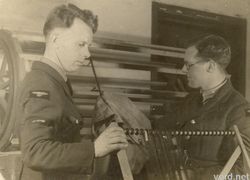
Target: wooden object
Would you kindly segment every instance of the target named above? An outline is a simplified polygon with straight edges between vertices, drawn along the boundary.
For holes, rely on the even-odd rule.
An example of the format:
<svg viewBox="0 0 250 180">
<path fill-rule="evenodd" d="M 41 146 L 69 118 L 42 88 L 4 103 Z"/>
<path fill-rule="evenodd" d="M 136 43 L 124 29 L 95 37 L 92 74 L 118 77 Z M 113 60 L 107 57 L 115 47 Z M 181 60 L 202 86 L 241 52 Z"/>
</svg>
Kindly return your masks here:
<svg viewBox="0 0 250 180">
<path fill-rule="evenodd" d="M 19 151 L 15 151 L 13 152 L 0 152 L 0 180 L 18 180 L 19 174 L 20 174 L 21 166 L 21 152 Z M 1 179 L 1 175 L 2 177 L 4 179 Z"/>
<path fill-rule="evenodd" d="M 224 167 L 219 176 L 220 177 L 225 179 L 233 166 L 242 153 L 243 157 L 244 166 L 247 173 L 249 174 L 250 172 L 250 162 L 249 157 L 247 153 L 246 148 L 241 137 L 238 127 L 235 124 L 234 127 L 233 127 L 236 134 L 237 141 L 239 144 Z"/>
<path fill-rule="evenodd" d="M 130 166 L 128 162 L 127 153 L 126 155 L 126 150 L 120 150 L 117 154 L 117 155 L 120 165 L 123 177 L 124 180 L 133 180 L 133 176 L 131 171 Z"/>
</svg>

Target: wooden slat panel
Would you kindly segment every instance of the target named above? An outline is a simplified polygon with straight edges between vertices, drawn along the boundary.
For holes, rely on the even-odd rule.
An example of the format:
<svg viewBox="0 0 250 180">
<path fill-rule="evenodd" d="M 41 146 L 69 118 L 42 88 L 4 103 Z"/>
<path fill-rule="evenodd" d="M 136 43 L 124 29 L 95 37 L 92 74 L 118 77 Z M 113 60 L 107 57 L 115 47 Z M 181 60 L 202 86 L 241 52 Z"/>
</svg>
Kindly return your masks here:
<svg viewBox="0 0 250 180">
<path fill-rule="evenodd" d="M 133 56 L 146 57 L 150 55 L 156 55 L 170 57 L 180 58 L 184 58 L 184 53 L 175 52 L 167 51 L 156 50 L 146 49 L 142 52 L 136 52 L 126 51 L 116 50 L 104 48 L 92 47 L 92 50 L 95 52 L 112 53 L 116 53 L 122 55 L 120 56 L 124 55 Z"/>
<path fill-rule="evenodd" d="M 119 89 L 119 88 L 128 90 L 133 89 L 149 90 L 150 89 L 150 85 L 139 85 L 133 84 L 129 85 L 128 83 L 123 84 L 113 83 L 107 83 L 103 82 L 105 83 L 101 83 L 101 89 L 104 88 L 114 88 Z M 76 94 L 78 93 L 78 94 L 85 91 L 85 88 L 91 88 L 91 91 L 93 91 L 97 90 L 97 84 L 96 86 L 95 82 L 90 83 L 81 81 L 77 81 L 72 83 L 73 89 Z"/>
<path fill-rule="evenodd" d="M 137 97 L 142 96 L 150 95 L 154 95 L 156 94 L 160 96 L 172 97 L 181 98 L 186 96 L 187 94 L 187 92 L 170 91 L 162 90 L 143 89 L 139 88 L 132 87 L 132 88 L 123 87 L 107 86 L 102 86 L 101 89 L 102 90 L 106 92 L 116 93 L 123 94 L 130 97 L 137 96 Z M 73 84 L 72 86 L 75 94 L 79 94 L 77 95 L 83 94 L 89 92 L 87 93 L 97 94 L 98 96 L 98 91 L 95 85 L 94 86 L 90 86 L 85 84 L 77 84 L 79 85 Z"/>
<path fill-rule="evenodd" d="M 98 77 L 107 78 L 131 79 L 136 80 L 149 80 L 151 79 L 151 75 L 150 71 L 136 70 L 127 69 L 119 68 L 107 68 L 109 67 L 103 68 L 99 67 L 95 67 L 96 73 Z M 91 67 L 82 67 L 84 68 L 80 68 L 78 71 L 70 73 L 70 75 L 75 76 L 94 77 L 93 72 Z"/>
<path fill-rule="evenodd" d="M 138 48 L 138 47 L 143 48 L 148 48 L 161 50 L 170 51 L 174 51 L 184 53 L 185 50 L 183 48 L 179 48 L 164 46 L 149 44 L 151 45 L 147 44 L 137 43 L 133 42 L 117 40 L 113 39 L 105 38 L 105 39 L 101 37 L 95 36 L 95 42 L 102 44 L 100 43 L 106 43 L 108 42 L 109 44 L 118 45 L 129 47 L 133 47 Z"/>
<path fill-rule="evenodd" d="M 130 41 L 125 41 L 107 38 L 102 37 L 94 36 L 94 42 L 101 44 L 105 44 L 106 43 L 110 44 L 123 46 L 128 47 L 132 47 L 139 48 L 137 47 L 144 48 L 155 49 L 160 50 L 177 52 L 184 53 L 185 50 L 182 48 L 171 47 L 163 46 L 159 45 L 149 44 L 138 43 Z M 12 31 L 13 33 L 13 37 L 15 37 L 19 39 L 20 40 L 25 40 L 41 42 L 45 42 L 43 35 L 35 32 L 16 31 Z"/>
<path fill-rule="evenodd" d="M 45 38 L 44 38 L 43 34 L 41 34 L 36 32 L 20 31 L 12 31 L 11 29 L 12 35 L 12 36 L 16 38 L 20 41 L 28 41 L 43 42 L 43 43 L 45 42 Z"/>
<path fill-rule="evenodd" d="M 100 77 L 98 79 L 101 84 L 112 84 L 127 85 L 132 86 L 130 85 L 141 86 L 139 87 L 144 86 L 142 87 L 149 86 L 160 86 L 165 87 L 167 84 L 167 82 L 150 81 L 144 80 L 138 80 L 128 79 L 110 78 L 104 78 Z M 69 74 L 69 79 L 70 79 L 72 83 L 77 83 L 75 82 L 82 83 L 88 83 L 95 84 L 95 79 L 93 77 L 89 77 L 77 76 Z"/>
<path fill-rule="evenodd" d="M 173 64 L 171 63 L 162 63 L 150 61 L 150 58 L 138 58 L 126 56 L 120 56 L 113 53 L 114 54 L 101 54 L 93 52 L 92 55 L 94 62 L 98 62 L 101 61 L 111 63 L 127 64 L 130 65 L 137 65 L 154 68 L 159 68 L 173 66 Z M 180 62 L 181 64 L 183 60 L 180 60 Z"/>
<path fill-rule="evenodd" d="M 105 61 L 103 60 L 108 61 L 114 60 L 119 61 L 121 62 L 119 63 L 126 63 L 126 61 L 129 61 L 131 63 L 135 61 L 136 63 L 138 60 L 138 63 L 145 63 L 143 62 L 152 63 L 150 62 L 151 60 L 150 56 L 143 56 L 145 57 L 137 56 L 128 56 L 130 55 L 125 56 L 121 56 L 117 53 L 110 53 L 106 52 L 105 54 L 101 52 L 96 51 L 93 49 L 91 50 L 90 51 L 92 56 L 94 60 Z"/>
<path fill-rule="evenodd" d="M 126 56 L 120 56 L 123 57 L 123 58 L 119 59 L 112 59 L 112 56 L 110 59 L 109 55 L 98 55 L 98 58 L 95 58 L 96 57 L 94 53 L 93 57 L 94 57 L 94 63 L 96 67 L 108 67 L 119 68 L 119 65 L 117 64 L 124 64 L 133 65 L 150 67 L 149 71 L 151 69 L 159 72 L 171 74 L 175 74 L 184 75 L 184 74 L 180 69 L 164 67 L 164 66 L 168 66 L 170 64 L 163 63 L 151 62 L 147 61 L 135 60 L 128 60 L 124 58 L 124 57 Z M 37 55 L 25 53 L 24 53 L 20 55 L 22 56 L 21 57 L 25 59 L 37 61 L 38 60 L 40 60 L 41 56 L 42 55 Z"/>
<path fill-rule="evenodd" d="M 178 48 L 170 47 L 155 45 L 138 44 L 133 42 L 127 42 L 121 41 L 102 38 L 94 38 L 94 40 L 93 47 L 91 48 L 94 52 L 111 53 L 119 53 L 122 57 L 122 55 L 135 56 L 144 57 L 152 55 L 156 55 L 170 57 L 180 58 L 184 58 L 184 49 Z M 37 42 L 44 43 L 44 38 L 41 38 L 41 36 L 33 35 L 27 35 L 26 33 L 20 34 L 22 33 L 15 33 L 13 36 L 17 38 L 21 42 L 29 41 L 33 41 Z M 117 46 L 115 47 L 118 49 L 113 50 L 114 48 L 110 49 L 105 47 L 105 44 L 110 44 L 112 43 Z M 129 47 L 130 49 L 126 51 L 124 50 L 119 50 L 118 48 L 120 45 L 120 49 L 125 49 L 121 47 Z M 100 49 L 100 44 L 96 43 L 95 42 L 95 41 L 99 42 L 98 41 L 103 43 L 102 47 Z M 140 47 L 142 48 L 137 48 Z"/>
<path fill-rule="evenodd" d="M 91 95 L 87 94 L 83 95 L 83 94 L 81 95 L 74 95 L 73 99 L 76 104 L 89 105 L 94 104 L 96 99 L 98 95 Z M 162 104 L 166 102 L 166 98 L 165 100 L 163 99 L 153 99 L 149 97 L 130 97 L 130 98 L 133 102 L 137 102 L 146 103 L 153 105 L 153 104 L 155 105 Z"/>
<path fill-rule="evenodd" d="M 92 117 L 94 113 L 94 104 L 92 105 L 84 105 L 78 104 L 76 105 L 80 112 L 86 117 Z M 150 107 L 151 105 L 149 104 L 137 102 L 134 102 L 135 104 L 138 108 L 140 110 L 146 115 L 149 116 L 150 112 Z M 159 105 L 163 105 L 161 104 L 156 104 Z"/>
<path fill-rule="evenodd" d="M 42 57 L 42 55 L 38 54 L 27 53 L 24 53 L 20 54 L 20 57 L 26 60 L 37 61 L 39 61 Z M 108 67 L 119 68 L 119 64 L 118 63 L 120 62 L 113 61 L 113 63 L 110 63 L 108 60 L 107 62 L 103 61 L 95 61 L 95 66 L 98 67 Z"/>
<path fill-rule="evenodd" d="M 94 105 L 81 105 L 80 104 L 76 105 L 76 106 L 79 110 L 81 114 L 85 117 L 92 117 L 94 113 Z"/>
</svg>

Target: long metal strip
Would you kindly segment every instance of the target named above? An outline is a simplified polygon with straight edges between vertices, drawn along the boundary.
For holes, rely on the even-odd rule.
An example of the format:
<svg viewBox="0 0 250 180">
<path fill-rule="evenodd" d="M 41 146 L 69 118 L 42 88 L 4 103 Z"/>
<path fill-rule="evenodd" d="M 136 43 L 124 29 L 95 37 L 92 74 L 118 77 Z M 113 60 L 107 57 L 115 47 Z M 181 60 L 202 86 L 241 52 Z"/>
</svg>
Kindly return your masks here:
<svg viewBox="0 0 250 180">
<path fill-rule="evenodd" d="M 159 165 L 160 169 L 160 173 L 162 180 L 166 179 L 165 178 L 164 173 L 165 175 L 165 169 L 164 164 L 162 160 L 162 156 L 163 154 L 161 146 L 159 136 L 158 138 L 158 133 L 154 131 L 153 130 L 152 135 L 154 139 L 155 146 L 157 158 Z"/>
<path fill-rule="evenodd" d="M 168 133 L 172 136 L 233 136 L 237 133 L 235 131 L 229 130 L 205 130 L 187 131 L 181 131 L 178 130 L 174 131 L 161 131 L 167 134 Z M 126 128 L 124 129 L 125 133 L 129 133 L 131 135 L 136 134 L 134 133 L 138 130 L 131 128 Z M 158 131 L 154 130 L 147 129 L 148 132 L 151 133 L 154 131 L 156 132 Z M 142 131 L 146 129 L 144 129 L 139 129 L 139 131 Z"/>
<path fill-rule="evenodd" d="M 166 150 L 168 159 L 170 166 L 170 173 L 169 171 L 170 180 L 175 179 L 175 168 L 173 158 L 171 151 L 173 150 L 172 138 L 170 134 L 171 133 L 167 133 L 165 132 L 166 135 L 162 138 L 164 138 L 164 143 Z"/>
<path fill-rule="evenodd" d="M 150 150 L 152 154 L 151 155 L 151 161 L 153 162 L 152 164 L 153 166 L 151 167 L 153 171 L 152 170 L 153 176 L 151 173 L 150 175 L 150 179 L 152 178 L 161 180 L 163 179 L 161 166 L 160 165 L 159 158 L 157 150 L 157 148 L 154 135 L 151 131 L 151 133 L 148 133 L 149 137 L 150 146 Z"/>
<path fill-rule="evenodd" d="M 170 180 L 174 178 L 172 177 L 171 179 L 171 175 L 170 175 L 173 170 L 172 169 L 171 162 L 170 164 L 169 157 L 169 153 L 168 155 L 169 148 L 166 147 L 165 141 L 169 139 L 168 138 L 166 139 L 167 136 L 165 134 L 165 139 L 163 136 L 164 136 L 162 133 L 158 133 L 159 138 L 161 147 L 163 152 L 163 156 L 162 157 L 164 165 L 164 169 L 165 171 L 164 176 L 166 180 Z"/>
</svg>

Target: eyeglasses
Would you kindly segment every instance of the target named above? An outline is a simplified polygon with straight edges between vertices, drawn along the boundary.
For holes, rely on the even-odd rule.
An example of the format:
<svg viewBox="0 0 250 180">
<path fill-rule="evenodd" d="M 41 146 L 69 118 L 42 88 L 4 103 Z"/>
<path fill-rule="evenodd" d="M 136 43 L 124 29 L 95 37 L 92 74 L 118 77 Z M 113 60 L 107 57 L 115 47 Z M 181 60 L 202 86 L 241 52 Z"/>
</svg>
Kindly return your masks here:
<svg viewBox="0 0 250 180">
<path fill-rule="evenodd" d="M 199 61 L 191 64 L 187 64 L 189 63 L 185 62 L 184 65 L 188 71 L 192 66 L 193 66 L 199 63 L 203 62 L 205 61 Z"/>
</svg>

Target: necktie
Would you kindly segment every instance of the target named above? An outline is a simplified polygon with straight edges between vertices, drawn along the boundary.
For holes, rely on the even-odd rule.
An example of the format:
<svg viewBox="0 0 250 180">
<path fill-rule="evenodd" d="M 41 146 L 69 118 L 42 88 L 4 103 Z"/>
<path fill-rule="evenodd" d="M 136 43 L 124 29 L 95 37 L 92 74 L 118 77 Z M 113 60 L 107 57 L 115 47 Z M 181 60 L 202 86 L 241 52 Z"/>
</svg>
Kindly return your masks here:
<svg viewBox="0 0 250 180">
<path fill-rule="evenodd" d="M 70 80 L 68 78 L 66 82 L 66 83 L 69 89 L 71 95 L 73 95 L 73 91 Z"/>
<path fill-rule="evenodd" d="M 201 93 L 200 92 L 198 99 L 199 104 L 202 105 L 203 105 L 203 97 Z"/>
</svg>

